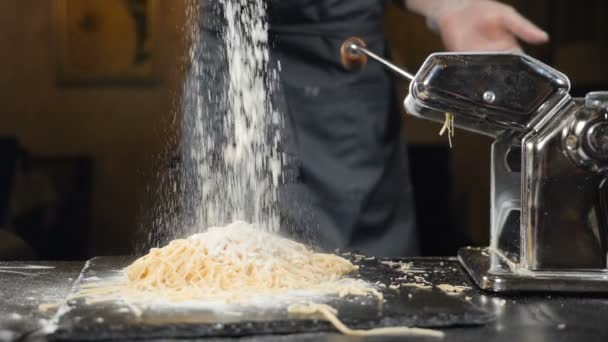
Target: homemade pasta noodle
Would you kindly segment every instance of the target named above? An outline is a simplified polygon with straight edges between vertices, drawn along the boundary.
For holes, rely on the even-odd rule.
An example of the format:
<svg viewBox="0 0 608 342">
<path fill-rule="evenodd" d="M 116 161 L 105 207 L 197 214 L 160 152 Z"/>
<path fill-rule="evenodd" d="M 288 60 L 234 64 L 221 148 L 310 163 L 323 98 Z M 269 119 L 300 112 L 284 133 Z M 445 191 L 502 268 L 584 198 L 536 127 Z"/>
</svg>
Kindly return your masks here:
<svg viewBox="0 0 608 342">
<path fill-rule="evenodd" d="M 291 305 L 288 309 L 289 314 L 298 314 L 310 316 L 313 315 L 321 315 L 321 317 L 329 322 L 341 333 L 345 335 L 362 337 L 369 336 L 423 336 L 440 338 L 444 338 L 444 333 L 440 331 L 429 329 L 406 327 L 401 326 L 376 328 L 367 330 L 363 330 L 351 329 L 338 319 L 337 314 L 338 314 L 337 310 L 330 306 L 325 304 L 310 303 L 306 304 L 297 304 Z"/>
<path fill-rule="evenodd" d="M 366 294 L 368 290 L 339 286 L 341 277 L 358 269 L 347 259 L 332 254 L 316 253 L 301 244 L 260 230 L 246 223 L 238 221 L 226 227 L 211 228 L 205 233 L 194 235 L 186 239 L 173 241 L 163 248 L 152 248 L 149 254 L 137 260 L 125 269 L 128 280 L 127 286 L 138 292 L 154 293 L 168 300 L 217 299 L 238 300 L 253 294 L 267 294 L 290 290 L 314 290 L 333 289 L 338 293 L 348 293 Z"/>
<path fill-rule="evenodd" d="M 455 130 L 454 129 L 454 118 L 453 114 L 449 113 L 445 113 L 445 120 L 441 130 L 440 129 L 439 135 L 441 136 L 447 132 L 450 148 L 452 148 L 453 147 L 452 140 L 453 139 Z"/>
</svg>

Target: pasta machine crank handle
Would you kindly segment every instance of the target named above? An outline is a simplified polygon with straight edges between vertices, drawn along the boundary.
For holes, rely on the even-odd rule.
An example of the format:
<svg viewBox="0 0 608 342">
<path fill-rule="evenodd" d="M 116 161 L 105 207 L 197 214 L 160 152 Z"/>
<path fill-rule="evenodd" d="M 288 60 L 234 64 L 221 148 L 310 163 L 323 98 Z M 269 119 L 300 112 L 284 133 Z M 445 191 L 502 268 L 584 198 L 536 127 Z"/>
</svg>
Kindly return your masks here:
<svg viewBox="0 0 608 342">
<path fill-rule="evenodd" d="M 371 51 L 367 49 L 365 42 L 361 38 L 353 37 L 346 40 L 343 44 L 341 49 L 342 61 L 343 66 L 347 69 L 350 70 L 363 67 L 367 62 L 367 58 L 370 58 L 378 62 L 386 67 L 397 75 L 406 79 L 410 82 L 414 80 L 415 76 Z"/>
</svg>

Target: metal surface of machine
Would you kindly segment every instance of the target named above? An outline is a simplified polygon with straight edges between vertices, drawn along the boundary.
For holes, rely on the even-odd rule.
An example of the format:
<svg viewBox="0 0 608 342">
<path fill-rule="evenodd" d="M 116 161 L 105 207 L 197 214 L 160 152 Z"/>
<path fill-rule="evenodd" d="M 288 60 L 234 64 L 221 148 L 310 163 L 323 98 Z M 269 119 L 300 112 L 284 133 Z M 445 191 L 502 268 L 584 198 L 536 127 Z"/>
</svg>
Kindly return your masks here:
<svg viewBox="0 0 608 342">
<path fill-rule="evenodd" d="M 480 288 L 498 292 L 516 291 L 608 292 L 608 198 L 606 188 L 608 172 L 608 92 L 591 92 L 583 99 L 571 98 L 569 79 L 560 72 L 524 54 L 500 53 L 472 53 L 466 54 L 436 53 L 428 58 L 415 76 L 411 75 L 371 52 L 357 38 L 344 42 L 342 53 L 345 67 L 359 66 L 367 62 L 352 63 L 363 55 L 383 63 L 399 75 L 410 80 L 410 91 L 404 103 L 407 112 L 418 117 L 443 123 L 447 113 L 453 114 L 455 127 L 493 137 L 491 175 L 491 242 L 488 248 L 464 248 L 459 251 L 459 260 Z"/>
</svg>

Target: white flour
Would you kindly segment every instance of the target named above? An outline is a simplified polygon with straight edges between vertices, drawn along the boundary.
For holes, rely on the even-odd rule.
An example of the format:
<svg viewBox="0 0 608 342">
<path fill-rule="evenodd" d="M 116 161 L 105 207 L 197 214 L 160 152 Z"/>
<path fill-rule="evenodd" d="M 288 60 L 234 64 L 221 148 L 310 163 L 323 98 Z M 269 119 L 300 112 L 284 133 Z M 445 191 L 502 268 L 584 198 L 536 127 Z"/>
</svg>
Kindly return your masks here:
<svg viewBox="0 0 608 342">
<path fill-rule="evenodd" d="M 237 220 L 242 220 L 256 224 L 269 232 L 277 232 L 279 224 L 277 209 L 277 186 L 281 177 L 282 157 L 279 151 L 281 117 L 271 104 L 271 99 L 276 73 L 269 65 L 268 28 L 265 17 L 265 1 L 235 0 L 218 0 L 218 4 L 203 6 L 198 16 L 218 16 L 220 20 L 208 25 L 219 31 L 217 40 L 211 38 L 214 34 L 199 30 L 199 25 L 193 25 L 190 65 L 183 93 L 182 157 L 181 184 L 183 193 L 182 206 L 186 216 L 179 222 L 187 230 L 175 232 L 174 238 L 199 232 L 205 227 L 222 226 Z"/>
</svg>

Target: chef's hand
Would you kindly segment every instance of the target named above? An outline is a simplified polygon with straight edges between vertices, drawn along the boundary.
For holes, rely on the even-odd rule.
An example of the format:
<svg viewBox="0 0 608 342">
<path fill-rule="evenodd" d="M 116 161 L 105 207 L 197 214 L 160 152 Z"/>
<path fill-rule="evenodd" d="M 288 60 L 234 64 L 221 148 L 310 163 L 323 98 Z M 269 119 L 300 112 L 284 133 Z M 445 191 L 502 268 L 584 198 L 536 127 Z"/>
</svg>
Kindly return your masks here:
<svg viewBox="0 0 608 342">
<path fill-rule="evenodd" d="M 548 34 L 526 19 L 512 7 L 492 0 L 407 0 L 407 7 L 413 11 L 426 16 L 430 24 L 439 31 L 445 46 L 448 50 L 457 52 L 468 51 L 521 51 L 520 40 L 530 44 L 539 44 L 547 42 L 549 38 Z"/>
</svg>

